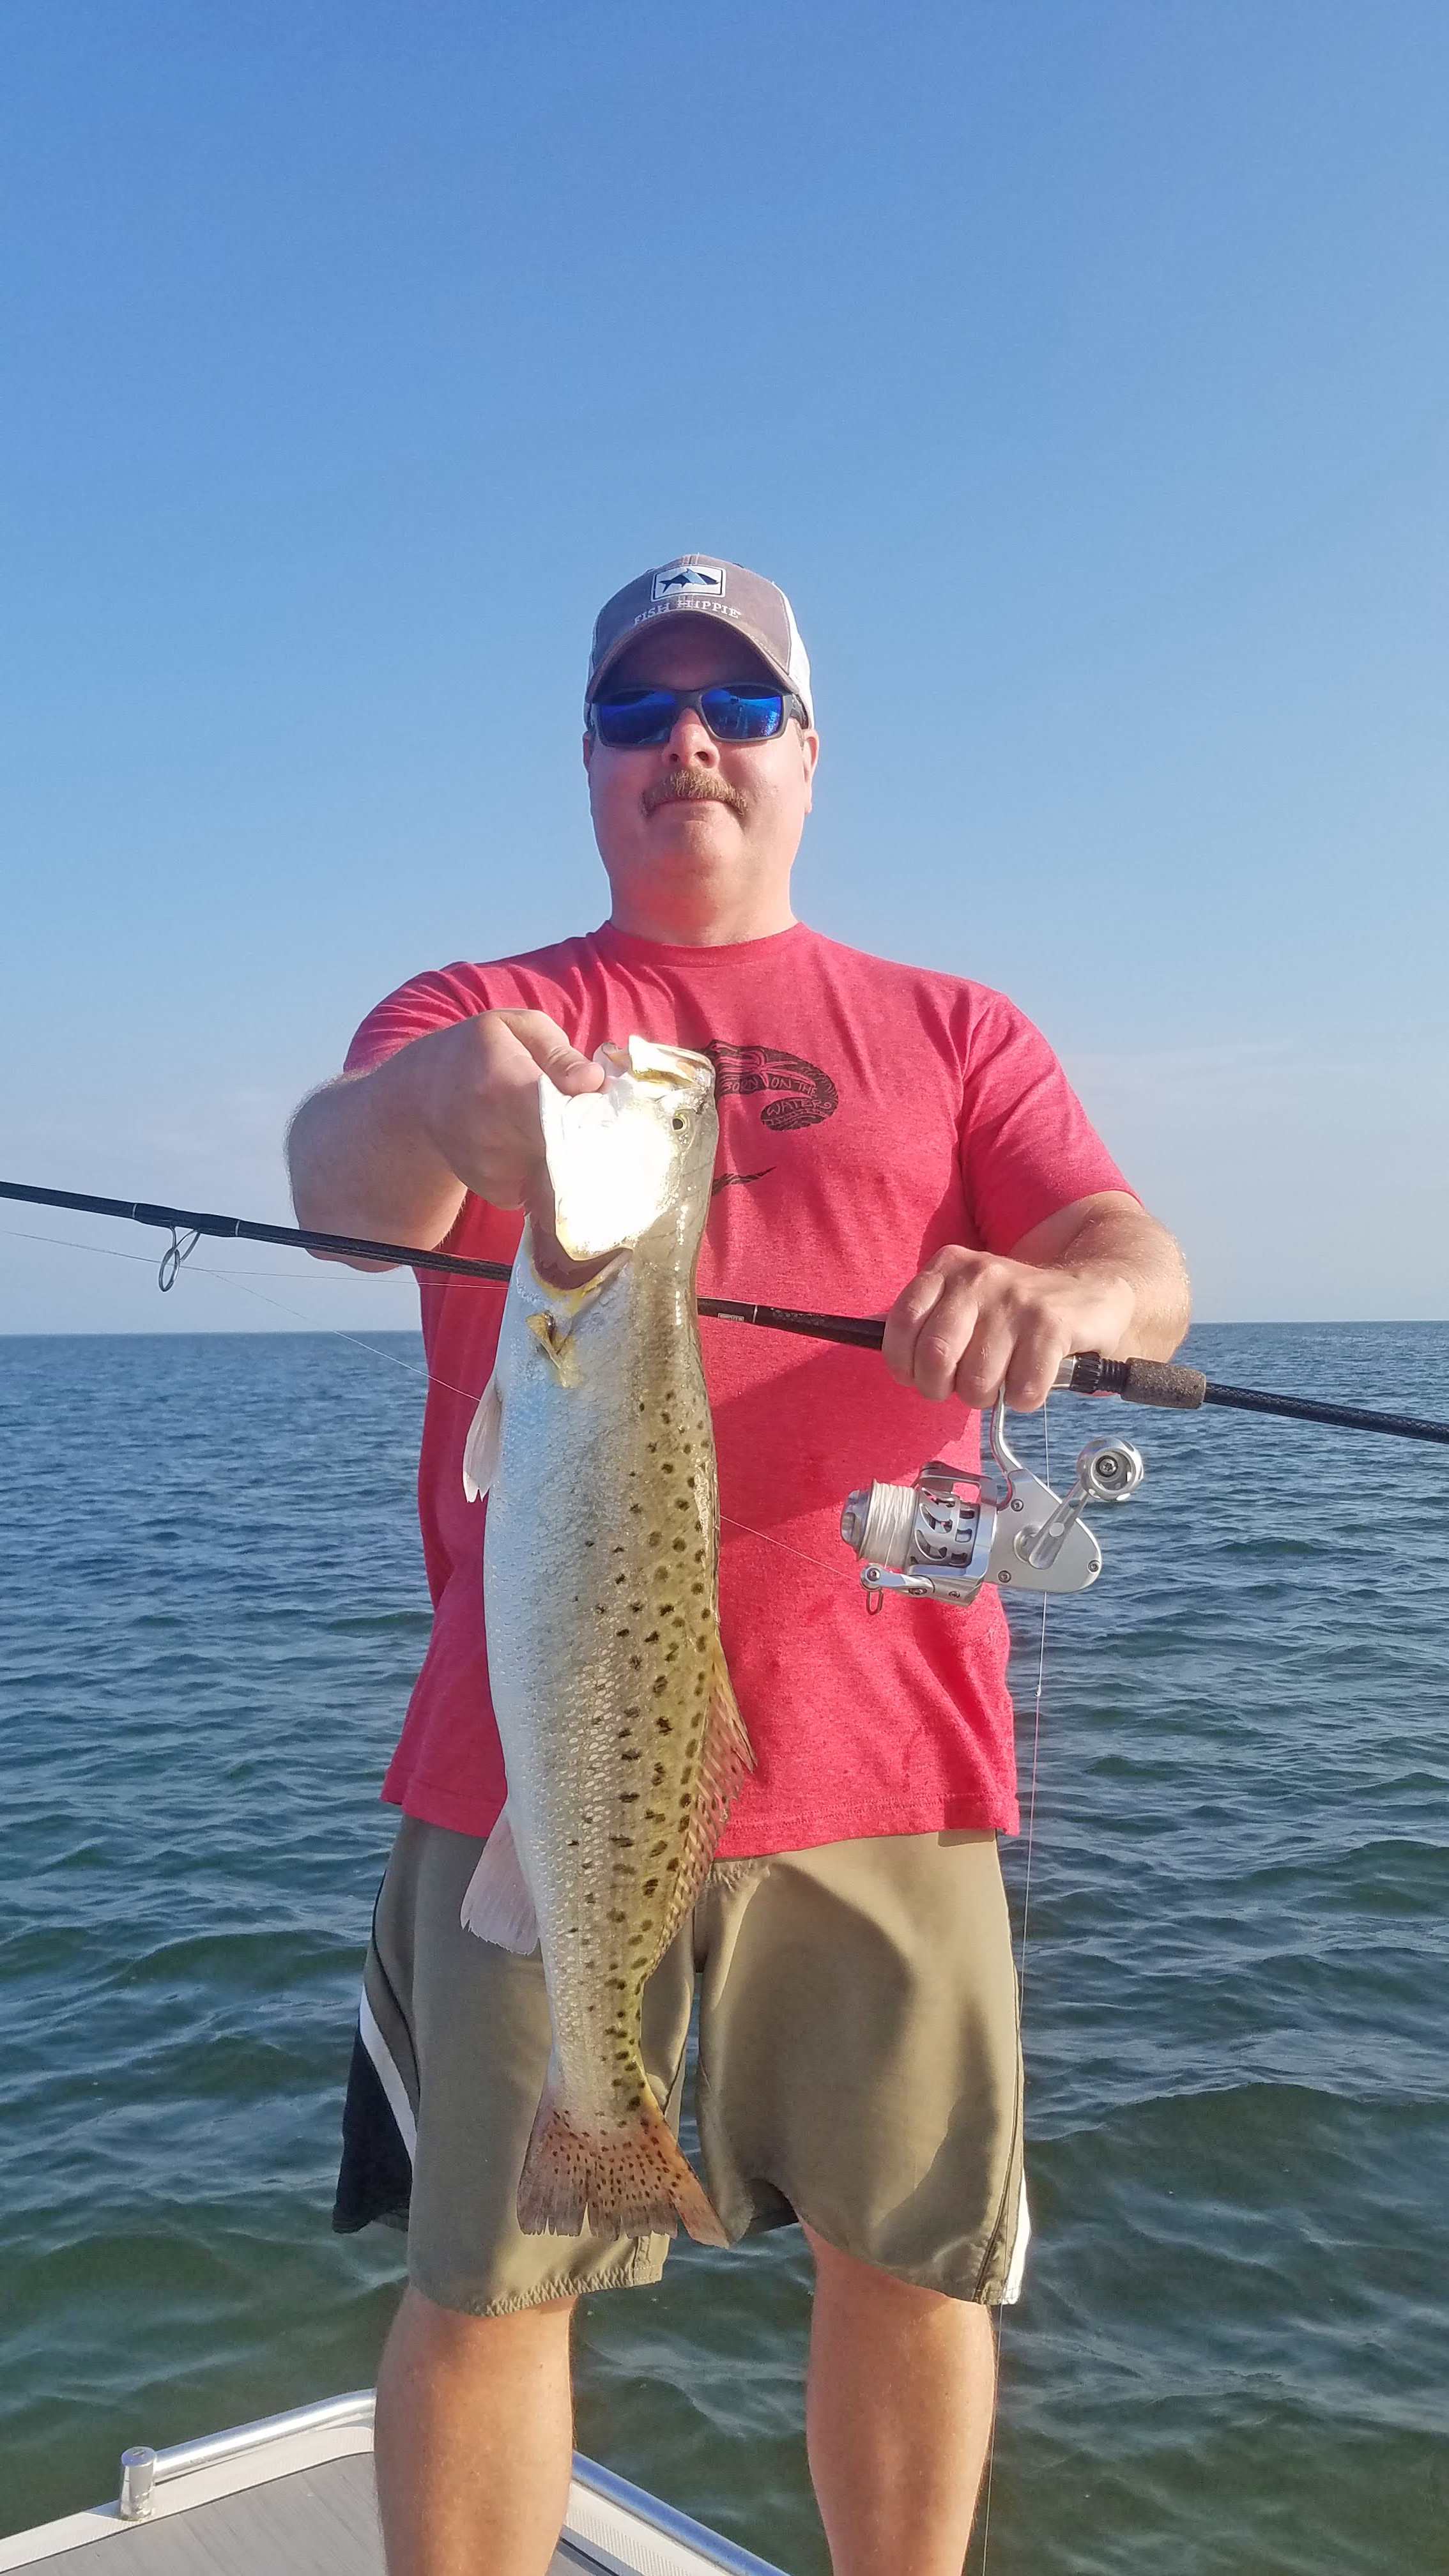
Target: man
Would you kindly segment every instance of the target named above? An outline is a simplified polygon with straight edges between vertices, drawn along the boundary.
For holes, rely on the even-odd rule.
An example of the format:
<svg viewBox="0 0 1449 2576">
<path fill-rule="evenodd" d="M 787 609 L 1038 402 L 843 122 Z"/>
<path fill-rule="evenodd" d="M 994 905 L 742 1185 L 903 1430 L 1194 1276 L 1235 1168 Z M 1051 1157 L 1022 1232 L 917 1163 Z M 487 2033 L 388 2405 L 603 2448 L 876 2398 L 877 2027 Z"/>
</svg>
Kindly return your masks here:
<svg viewBox="0 0 1449 2576">
<path fill-rule="evenodd" d="M 307 1226 L 507 1258 L 541 1179 L 540 1072 L 567 1093 L 598 1087 L 593 1048 L 631 1033 L 708 1050 L 716 1065 L 722 1139 L 700 1287 L 782 1304 L 889 1313 L 882 1360 L 720 1322 L 703 1327 L 721 1476 L 723 1641 L 757 1757 L 700 1904 L 645 1996 L 650 2075 L 676 2119 L 693 1977 L 701 1975 L 699 2110 L 706 2185 L 731 2235 L 801 2220 L 817 2266 L 806 2416 L 810 2465 L 837 2576 L 959 2576 L 995 2402 L 990 2306 L 1014 2291 L 1025 2241 L 1015 1980 L 994 1838 L 1017 1825 L 1001 1605 L 897 1605 L 871 1621 L 836 1532 L 844 1494 L 869 1478 L 909 1480 L 927 1455 L 975 1458 L 982 1405 L 1040 1406 L 1068 1351 L 1171 1356 L 1187 1320 L 1178 1252 L 1125 1186 L 1040 1036 L 1000 994 L 842 949 L 797 922 L 789 893 L 818 753 L 807 660 L 784 595 L 743 567 L 691 555 L 642 576 L 606 604 L 593 635 L 583 759 L 612 906 L 602 930 L 520 958 L 414 978 L 363 1022 L 342 1077 L 302 1106 L 290 1138 L 296 1208 Z M 391 2576 L 544 2576 L 564 2513 L 571 2442 L 568 2317 L 580 2290 L 657 2278 L 666 2242 L 522 2235 L 513 2201 L 548 2048 L 541 1973 L 461 1931 L 456 1907 L 505 1790 L 488 1697 L 480 1583 L 481 1517 L 462 1498 L 461 1442 L 490 1368 L 502 1294 L 463 1281 L 422 1283 L 431 1377 L 419 1488 L 436 1627 L 386 1789 L 405 1812 L 379 1905 L 348 2112 L 339 2224 L 410 2208 L 409 2285 L 380 2370 L 375 2458 Z"/>
</svg>

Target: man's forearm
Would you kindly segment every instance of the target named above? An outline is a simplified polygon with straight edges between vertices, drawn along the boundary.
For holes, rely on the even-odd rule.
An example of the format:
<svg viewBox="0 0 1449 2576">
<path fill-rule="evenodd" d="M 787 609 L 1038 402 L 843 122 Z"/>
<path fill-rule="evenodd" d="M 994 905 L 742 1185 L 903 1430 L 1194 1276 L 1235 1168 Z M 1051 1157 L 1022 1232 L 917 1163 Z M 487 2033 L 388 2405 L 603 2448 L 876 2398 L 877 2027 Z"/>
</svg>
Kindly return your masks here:
<svg viewBox="0 0 1449 2576">
<path fill-rule="evenodd" d="M 1108 1359 L 1135 1356 L 1164 1360 L 1173 1356 L 1190 1323 L 1190 1289 L 1183 1257 L 1171 1234 L 1143 1210 L 1097 1210 L 1085 1218 L 1060 1257 L 1051 1265 L 1081 1279 L 1124 1282 L 1132 1299 L 1131 1314 L 1114 1347 L 1101 1352 Z"/>
<path fill-rule="evenodd" d="M 468 1191 L 502 1209 L 536 1203 L 545 1187 L 539 1080 L 573 1095 L 602 1086 L 603 1070 L 576 1051 L 562 1030 L 542 1012 L 509 1008 L 488 1010 L 412 1040 L 365 1074 L 342 1077 L 306 1099 L 293 1120 L 287 1146 L 294 1201 L 304 1226 L 433 1249 L 449 1233 Z"/>
<path fill-rule="evenodd" d="M 447 1234 L 463 1201 L 463 1186 L 429 1131 L 425 1078 L 429 1068 L 416 1060 L 433 1041 L 421 1038 L 369 1072 L 343 1076 L 306 1098 L 295 1115 L 287 1138 L 287 1158 L 298 1221 L 317 1230 L 433 1247 Z"/>
</svg>

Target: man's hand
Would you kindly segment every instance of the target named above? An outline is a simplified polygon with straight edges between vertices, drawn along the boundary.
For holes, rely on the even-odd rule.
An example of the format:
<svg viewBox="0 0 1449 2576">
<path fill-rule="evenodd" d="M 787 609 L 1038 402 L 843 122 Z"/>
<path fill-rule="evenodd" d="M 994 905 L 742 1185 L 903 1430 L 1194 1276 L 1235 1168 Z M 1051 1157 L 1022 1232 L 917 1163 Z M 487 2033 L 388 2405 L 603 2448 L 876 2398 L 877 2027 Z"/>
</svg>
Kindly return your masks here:
<svg viewBox="0 0 1449 2576">
<path fill-rule="evenodd" d="M 562 1030 L 543 1013 L 524 1009 L 490 1010 L 418 1042 L 414 1050 L 420 1122 L 426 1135 L 462 1186 L 499 1208 L 514 1208 L 538 1197 L 545 1156 L 537 1095 L 542 1073 L 562 1092 L 579 1095 L 603 1087 L 603 1070 L 573 1048 Z"/>
<path fill-rule="evenodd" d="M 900 1294 L 885 1321 L 884 1356 L 898 1382 L 938 1401 L 954 1392 L 969 1407 L 989 1407 L 1003 1389 L 1012 1409 L 1029 1412 L 1044 1403 L 1064 1356 L 1089 1349 L 1107 1356 L 1171 1357 L 1188 1322 L 1187 1282 L 1176 1244 L 1161 1226 L 1125 1195 L 1114 1192 L 1077 1202 L 1036 1227 L 1006 1256 L 955 1246 L 942 1247 Z"/>
<path fill-rule="evenodd" d="M 603 1071 L 573 1048 L 562 1030 L 541 1011 L 506 1009 L 488 1011 L 416 1039 L 370 1072 L 342 1077 L 311 1096 L 299 1109 L 288 1137 L 288 1158 L 299 1221 L 310 1228 L 433 1247 L 451 1231 L 467 1190 L 508 1209 L 542 1199 L 545 1168 L 537 1089 L 541 1072 L 568 1094 L 598 1090 Z"/>
</svg>

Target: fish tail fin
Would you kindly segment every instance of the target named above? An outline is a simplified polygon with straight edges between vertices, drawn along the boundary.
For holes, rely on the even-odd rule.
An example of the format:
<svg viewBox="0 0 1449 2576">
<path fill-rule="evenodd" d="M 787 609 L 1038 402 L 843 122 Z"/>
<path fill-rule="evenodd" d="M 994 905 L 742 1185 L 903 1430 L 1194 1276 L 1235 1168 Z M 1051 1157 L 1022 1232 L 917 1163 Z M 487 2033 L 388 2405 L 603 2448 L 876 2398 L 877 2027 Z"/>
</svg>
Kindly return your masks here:
<svg viewBox="0 0 1449 2576">
<path fill-rule="evenodd" d="M 679 2220 L 694 2240 L 724 2248 L 730 2241 L 707 2195 L 683 2153 L 647 2082 L 641 2076 L 638 2103 L 621 2123 L 585 2119 L 567 2106 L 551 2073 L 536 2116 L 519 2184 L 517 2208 L 520 2227 L 527 2233 L 579 2234 L 587 2222 L 597 2234 L 675 2234 Z"/>
</svg>

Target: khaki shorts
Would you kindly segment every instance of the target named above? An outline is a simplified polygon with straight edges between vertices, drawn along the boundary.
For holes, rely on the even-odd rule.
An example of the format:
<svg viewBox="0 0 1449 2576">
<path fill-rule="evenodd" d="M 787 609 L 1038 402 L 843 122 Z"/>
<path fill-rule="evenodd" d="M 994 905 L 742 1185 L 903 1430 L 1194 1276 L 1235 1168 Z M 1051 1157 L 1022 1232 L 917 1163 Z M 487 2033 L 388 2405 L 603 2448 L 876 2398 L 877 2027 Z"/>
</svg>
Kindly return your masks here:
<svg viewBox="0 0 1449 2576">
<path fill-rule="evenodd" d="M 844 1841 L 806 1851 L 719 1864 L 644 1992 L 643 2037 L 649 2080 L 678 2130 L 696 1978 L 700 2003 L 694 2105 L 704 2183 L 732 2241 L 801 2219 L 830 2244 L 906 2281 L 986 2304 L 1016 2297 L 1028 2230 L 1022 2181 L 1022 2086 L 1016 1977 L 994 1834 L 948 1832 Z M 377 2217 L 408 2226 L 409 2278 L 434 2303 L 471 2314 L 501 2313 L 614 2285 L 656 2282 L 671 2240 L 522 2233 L 514 2200 L 549 2055 L 550 2024 L 540 1959 L 512 1956 L 460 1927 L 460 1901 L 482 1848 L 480 1840 L 404 1817 L 378 1900 L 347 2102 L 335 2226 L 347 2233 Z"/>
</svg>

